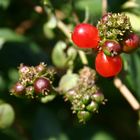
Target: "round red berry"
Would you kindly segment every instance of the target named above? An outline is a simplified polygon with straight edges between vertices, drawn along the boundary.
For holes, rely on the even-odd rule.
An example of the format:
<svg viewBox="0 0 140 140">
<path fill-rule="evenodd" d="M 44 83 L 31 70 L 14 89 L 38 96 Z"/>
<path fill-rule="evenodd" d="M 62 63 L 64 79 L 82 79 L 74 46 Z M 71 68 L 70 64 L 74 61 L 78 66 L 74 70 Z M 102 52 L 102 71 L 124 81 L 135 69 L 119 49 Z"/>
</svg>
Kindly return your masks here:
<svg viewBox="0 0 140 140">
<path fill-rule="evenodd" d="M 121 71 L 122 67 L 122 60 L 120 56 L 116 56 L 112 57 L 108 56 L 105 55 L 104 52 L 102 52 L 102 51 L 98 53 L 95 60 L 95 66 L 96 70 L 101 76 L 106 77 L 112 77 L 116 75 Z"/>
<path fill-rule="evenodd" d="M 50 89 L 50 81 L 47 79 L 43 77 L 39 77 L 41 78 L 37 78 L 34 82 L 34 87 L 35 93 L 44 93 L 42 92 L 46 91 Z"/>
<path fill-rule="evenodd" d="M 117 55 L 121 52 L 122 48 L 118 42 L 113 40 L 107 40 L 103 43 L 102 47 L 105 54 L 109 56 L 113 56 Z"/>
<path fill-rule="evenodd" d="M 133 33 L 131 34 L 129 34 L 123 41 L 123 50 L 126 54 L 127 53 L 131 52 L 139 47 L 140 43 L 140 39 L 138 35 Z"/>
<path fill-rule="evenodd" d="M 72 34 L 72 39 L 73 41 L 78 47 L 83 48 L 97 48 L 98 44 L 100 39 L 99 38 L 98 29 L 95 27 L 89 24 L 85 23 L 80 23 L 82 24 L 78 24 L 75 28 Z"/>
</svg>

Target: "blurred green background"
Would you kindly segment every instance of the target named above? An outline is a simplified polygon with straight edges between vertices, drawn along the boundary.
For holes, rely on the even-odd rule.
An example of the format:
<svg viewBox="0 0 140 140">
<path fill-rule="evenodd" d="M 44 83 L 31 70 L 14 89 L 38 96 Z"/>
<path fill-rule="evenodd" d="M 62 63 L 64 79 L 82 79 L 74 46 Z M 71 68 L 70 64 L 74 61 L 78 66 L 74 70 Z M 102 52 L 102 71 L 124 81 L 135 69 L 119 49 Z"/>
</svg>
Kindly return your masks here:
<svg viewBox="0 0 140 140">
<path fill-rule="evenodd" d="M 98 114 L 94 114 L 91 120 L 84 125 L 79 123 L 75 115 L 73 115 L 70 109 L 70 104 L 67 102 L 65 103 L 62 97 L 58 97 L 50 103 L 44 104 L 37 101 L 31 101 L 10 96 L 9 91 L 10 87 L 17 81 L 18 77 L 17 68 L 21 62 L 29 66 L 38 64 L 43 61 L 49 65 L 53 65 L 51 57 L 51 53 L 56 43 L 60 40 L 67 42 L 65 35 L 57 28 L 55 28 L 55 19 L 51 18 L 49 14 L 48 15 L 41 11 L 40 6 L 43 5 L 41 0 L 0 0 L 0 140 L 140 140 L 140 127 L 138 123 L 139 118 L 137 112 L 133 111 L 131 107 L 114 86 L 112 80 L 100 78 L 98 82 L 105 96 L 108 100 L 105 106 L 101 106 Z M 45 0 L 45 2 L 51 4 L 61 20 L 72 28 L 76 24 L 74 20 L 74 13 L 76 13 L 81 23 L 85 19 L 85 13 L 89 15 L 89 23 L 93 23 L 95 26 L 102 14 L 102 0 Z M 139 102 L 140 100 L 140 50 L 138 50 L 130 55 L 123 55 L 124 61 L 124 69 L 126 72 L 125 76 L 120 74 L 122 80 L 133 93 Z M 135 31 L 140 35 L 140 0 L 108 0 L 108 12 L 124 12 L 129 16 Z M 55 82 L 57 84 L 60 78 L 59 75 Z M 81 65 L 77 61 L 75 65 Z"/>
</svg>

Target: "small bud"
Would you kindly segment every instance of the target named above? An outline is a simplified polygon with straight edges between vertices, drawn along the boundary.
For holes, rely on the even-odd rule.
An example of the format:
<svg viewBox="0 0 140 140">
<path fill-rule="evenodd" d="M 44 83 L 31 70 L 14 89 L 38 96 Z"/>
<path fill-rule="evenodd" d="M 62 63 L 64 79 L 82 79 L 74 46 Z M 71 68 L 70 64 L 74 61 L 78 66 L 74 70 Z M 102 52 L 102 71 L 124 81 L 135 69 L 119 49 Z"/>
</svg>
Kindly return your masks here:
<svg viewBox="0 0 140 140">
<path fill-rule="evenodd" d="M 89 111 L 94 112 L 98 110 L 98 105 L 95 101 L 91 101 L 91 103 L 85 108 Z"/>
<path fill-rule="evenodd" d="M 23 93 L 24 93 L 25 89 L 24 85 L 23 85 L 19 82 L 17 82 L 12 89 L 11 93 L 12 92 L 14 94 L 19 95 Z"/>
<path fill-rule="evenodd" d="M 84 95 L 82 99 L 83 104 L 85 104 L 85 105 L 89 103 L 90 101 L 90 96 L 88 95 Z"/>
<path fill-rule="evenodd" d="M 25 74 L 29 72 L 29 67 L 22 64 L 21 64 L 19 68 L 19 72 L 23 74 Z"/>
<path fill-rule="evenodd" d="M 39 65 L 35 67 L 37 72 L 42 73 L 46 70 L 46 67 L 44 63 L 40 63 Z"/>
<path fill-rule="evenodd" d="M 26 88 L 26 96 L 29 98 L 34 98 L 34 87 L 33 86 L 29 86 L 27 87 Z"/>
<path fill-rule="evenodd" d="M 103 93 L 102 93 L 99 91 L 98 91 L 94 94 L 93 95 L 93 99 L 98 103 L 102 103 L 104 101 L 104 97 Z"/>
<path fill-rule="evenodd" d="M 77 114 L 77 116 L 80 122 L 84 122 L 88 121 L 91 117 L 91 113 L 87 111 L 79 111 Z"/>
<path fill-rule="evenodd" d="M 106 13 L 108 14 L 103 15 L 102 19 L 101 19 L 103 23 L 106 23 L 108 21 L 109 17 L 109 16 L 113 15 L 110 13 Z"/>
</svg>

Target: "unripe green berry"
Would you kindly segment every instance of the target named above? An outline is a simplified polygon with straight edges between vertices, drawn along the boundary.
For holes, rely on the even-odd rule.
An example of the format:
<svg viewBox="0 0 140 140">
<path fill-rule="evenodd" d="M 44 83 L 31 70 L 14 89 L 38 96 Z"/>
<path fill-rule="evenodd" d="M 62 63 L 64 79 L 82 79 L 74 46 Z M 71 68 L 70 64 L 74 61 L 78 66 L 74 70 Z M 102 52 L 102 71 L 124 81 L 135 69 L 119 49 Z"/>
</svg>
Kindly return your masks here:
<svg viewBox="0 0 140 140">
<path fill-rule="evenodd" d="M 98 91 L 94 94 L 93 95 L 93 99 L 98 103 L 102 103 L 104 100 L 104 96 L 102 92 Z"/>
<path fill-rule="evenodd" d="M 91 101 L 91 103 L 85 108 L 89 111 L 94 112 L 98 110 L 98 105 L 95 101 Z"/>
<path fill-rule="evenodd" d="M 90 96 L 88 95 L 84 95 L 82 99 L 83 104 L 87 105 L 90 101 Z"/>
<path fill-rule="evenodd" d="M 88 121 L 91 117 L 91 113 L 87 111 L 79 111 L 77 114 L 77 116 L 80 122 L 84 122 Z"/>
</svg>

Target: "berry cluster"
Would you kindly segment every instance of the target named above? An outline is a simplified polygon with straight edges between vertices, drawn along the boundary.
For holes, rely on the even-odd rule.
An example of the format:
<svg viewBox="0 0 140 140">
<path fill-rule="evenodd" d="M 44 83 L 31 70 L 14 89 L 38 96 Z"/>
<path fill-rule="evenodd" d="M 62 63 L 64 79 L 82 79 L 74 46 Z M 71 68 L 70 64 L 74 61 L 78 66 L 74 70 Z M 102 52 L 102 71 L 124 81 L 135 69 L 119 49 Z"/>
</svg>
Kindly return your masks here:
<svg viewBox="0 0 140 140">
<path fill-rule="evenodd" d="M 120 53 L 124 52 L 125 53 L 130 53 L 140 46 L 140 39 L 138 35 L 134 33 L 133 33 L 130 21 L 128 17 L 125 14 L 107 13 L 101 19 L 98 23 L 97 28 L 91 25 L 86 23 L 82 23 L 76 26 L 72 34 L 72 39 L 73 41 L 78 47 L 87 49 L 88 48 L 92 48 L 98 50 L 98 53 L 95 60 L 95 66 L 96 70 L 101 76 L 106 77 L 111 77 L 116 75 L 121 71 L 122 67 L 122 59 L 120 55 Z"/>
<path fill-rule="evenodd" d="M 79 75 L 79 79 L 75 87 L 67 91 L 64 95 L 65 100 L 67 101 L 67 100 L 71 102 L 72 106 L 73 113 L 76 113 L 78 118 L 80 122 L 85 122 L 91 117 L 94 112 L 98 112 L 98 108 L 100 104 L 104 104 L 105 102 L 104 96 L 100 90 L 98 86 L 97 88 L 96 81 L 96 74 L 95 70 L 92 69 L 88 67 L 84 67 L 80 72 Z"/>
<path fill-rule="evenodd" d="M 19 81 L 15 84 L 11 90 L 11 94 L 22 97 L 32 98 L 36 98 L 41 97 L 48 95 L 48 94 L 52 88 L 52 83 L 54 72 L 51 70 L 47 69 L 46 65 L 44 63 L 40 63 L 39 65 L 35 67 L 31 66 L 31 67 L 21 64 L 19 68 Z"/>
</svg>

